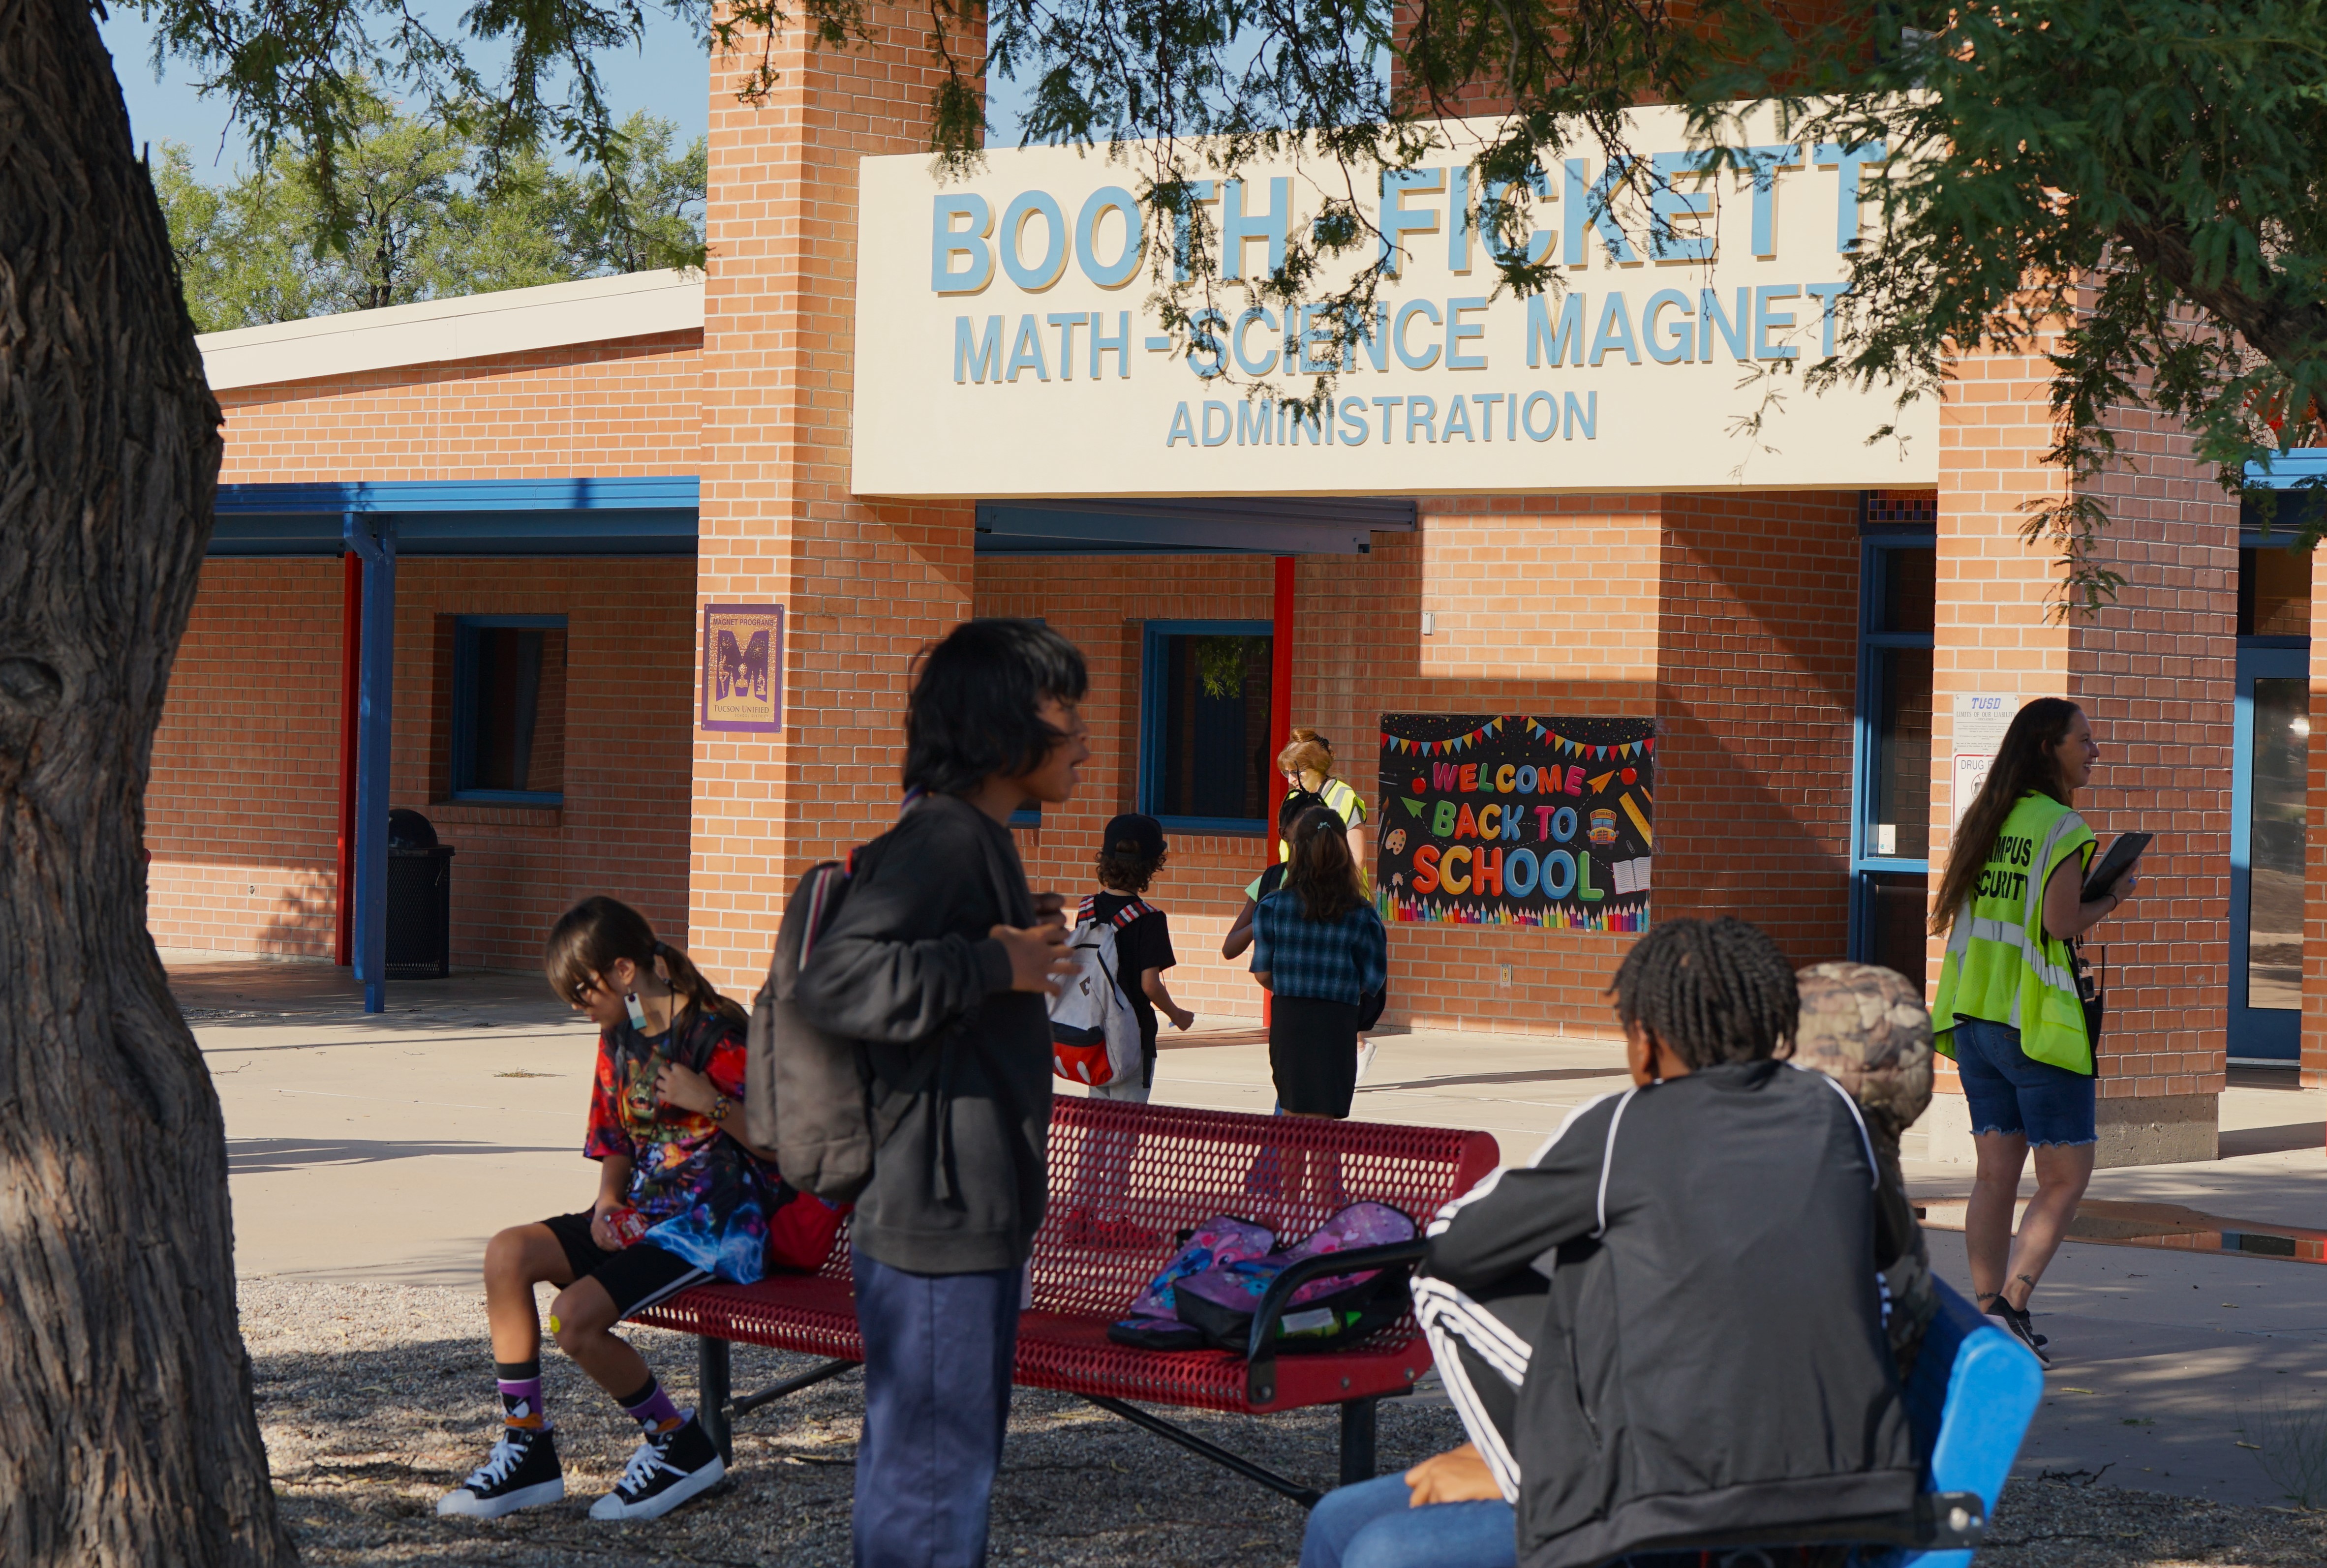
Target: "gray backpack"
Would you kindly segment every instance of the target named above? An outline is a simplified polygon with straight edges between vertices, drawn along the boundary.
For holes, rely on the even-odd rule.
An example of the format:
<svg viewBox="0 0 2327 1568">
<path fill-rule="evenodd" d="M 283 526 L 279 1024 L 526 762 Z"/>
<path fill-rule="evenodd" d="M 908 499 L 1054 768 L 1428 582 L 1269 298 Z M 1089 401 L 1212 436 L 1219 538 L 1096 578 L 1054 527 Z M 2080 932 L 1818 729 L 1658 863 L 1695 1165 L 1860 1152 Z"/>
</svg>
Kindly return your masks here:
<svg viewBox="0 0 2327 1568">
<path fill-rule="evenodd" d="M 802 1015 L 794 1000 L 799 975 L 844 902 L 850 883 L 851 863 L 820 862 L 802 875 L 786 903 L 765 982 L 755 996 L 748 1031 L 744 1106 L 747 1134 L 754 1145 L 776 1150 L 780 1175 L 792 1187 L 834 1203 L 852 1202 L 870 1181 L 875 1143 L 871 1069 L 861 1043 L 821 1030 Z"/>
</svg>

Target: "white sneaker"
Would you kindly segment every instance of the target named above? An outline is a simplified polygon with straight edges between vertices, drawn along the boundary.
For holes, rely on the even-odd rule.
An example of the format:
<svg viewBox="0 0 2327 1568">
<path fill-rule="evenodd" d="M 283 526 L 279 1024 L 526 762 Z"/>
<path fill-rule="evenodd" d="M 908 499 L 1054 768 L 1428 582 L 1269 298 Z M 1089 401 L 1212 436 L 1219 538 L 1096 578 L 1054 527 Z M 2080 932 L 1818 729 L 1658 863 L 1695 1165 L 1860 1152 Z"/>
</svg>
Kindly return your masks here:
<svg viewBox="0 0 2327 1568">
<path fill-rule="evenodd" d="M 461 1488 L 438 1499 L 437 1515 L 497 1518 L 522 1508 L 561 1500 L 564 1496 L 562 1470 L 555 1451 L 552 1432 L 547 1428 L 505 1427 L 484 1464 L 472 1472 Z"/>
<path fill-rule="evenodd" d="M 659 1517 L 722 1480 L 725 1467 L 715 1445 L 692 1412 L 680 1425 L 646 1438 L 634 1451 L 614 1489 L 593 1504 L 590 1517 L 601 1520 L 640 1520 Z"/>
<path fill-rule="evenodd" d="M 1356 1081 L 1362 1084 L 1374 1060 L 1378 1049 L 1378 1041 L 1369 1039 L 1362 1041 L 1359 1047 Z"/>
</svg>

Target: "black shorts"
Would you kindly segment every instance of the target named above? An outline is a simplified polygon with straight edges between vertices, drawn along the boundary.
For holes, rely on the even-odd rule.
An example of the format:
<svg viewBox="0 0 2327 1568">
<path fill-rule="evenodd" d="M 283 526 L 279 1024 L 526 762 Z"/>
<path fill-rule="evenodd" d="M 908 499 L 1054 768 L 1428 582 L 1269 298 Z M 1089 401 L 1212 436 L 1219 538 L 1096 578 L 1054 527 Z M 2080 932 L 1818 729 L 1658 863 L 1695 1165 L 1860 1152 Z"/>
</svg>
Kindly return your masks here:
<svg viewBox="0 0 2327 1568">
<path fill-rule="evenodd" d="M 542 1221 L 561 1245 L 575 1280 L 591 1277 L 601 1284 L 616 1306 L 619 1318 L 628 1318 L 687 1287 L 709 1280 L 713 1275 L 677 1255 L 644 1240 L 621 1251 L 601 1249 L 591 1234 L 593 1213 L 584 1212 L 555 1217 Z"/>
</svg>

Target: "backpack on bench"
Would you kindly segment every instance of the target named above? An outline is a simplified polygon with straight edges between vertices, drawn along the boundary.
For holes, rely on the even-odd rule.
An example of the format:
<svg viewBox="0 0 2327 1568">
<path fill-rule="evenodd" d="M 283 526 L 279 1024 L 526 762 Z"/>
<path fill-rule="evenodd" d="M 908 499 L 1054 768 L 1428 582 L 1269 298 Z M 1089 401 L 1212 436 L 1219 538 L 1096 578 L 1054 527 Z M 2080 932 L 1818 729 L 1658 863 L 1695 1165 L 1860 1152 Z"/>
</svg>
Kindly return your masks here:
<svg viewBox="0 0 2327 1568">
<path fill-rule="evenodd" d="M 1149 1285 L 1134 1306 L 1132 1317 L 1109 1327 L 1110 1340 L 1144 1349 L 1171 1350 L 1217 1348 L 1241 1355 L 1249 1349 L 1254 1316 L 1268 1289 L 1287 1267 L 1313 1256 L 1414 1239 L 1418 1228 L 1411 1218 L 1388 1205 L 1363 1201 L 1342 1209 L 1303 1242 L 1281 1248 L 1263 1227 L 1223 1214 L 1190 1231 L 1182 1251 Z M 1297 1289 L 1277 1325 L 1276 1345 L 1284 1352 L 1330 1351 L 1359 1341 L 1396 1321 L 1409 1307 L 1406 1274 L 1395 1269 L 1373 1269 L 1312 1280 Z"/>
</svg>

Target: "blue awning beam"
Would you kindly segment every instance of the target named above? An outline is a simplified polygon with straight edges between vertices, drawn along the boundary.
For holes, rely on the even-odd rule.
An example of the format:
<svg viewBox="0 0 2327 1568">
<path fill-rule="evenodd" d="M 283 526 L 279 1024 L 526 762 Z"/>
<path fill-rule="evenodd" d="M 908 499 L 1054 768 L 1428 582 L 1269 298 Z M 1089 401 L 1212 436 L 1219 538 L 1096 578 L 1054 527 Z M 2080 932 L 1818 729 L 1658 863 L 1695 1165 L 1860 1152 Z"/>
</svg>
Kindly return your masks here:
<svg viewBox="0 0 2327 1568">
<path fill-rule="evenodd" d="M 1044 499 L 978 502 L 976 550 L 983 554 L 1367 554 L 1374 532 L 1413 532 L 1417 507 L 1411 498 L 1177 498 L 1166 499 Z"/>
<path fill-rule="evenodd" d="M 224 557 L 336 556 L 345 548 L 339 519 L 349 514 L 388 519 L 404 555 L 693 555 L 697 546 L 699 483 L 694 475 L 486 481 L 353 481 L 342 483 L 241 483 L 220 485 L 210 555 Z"/>
</svg>

